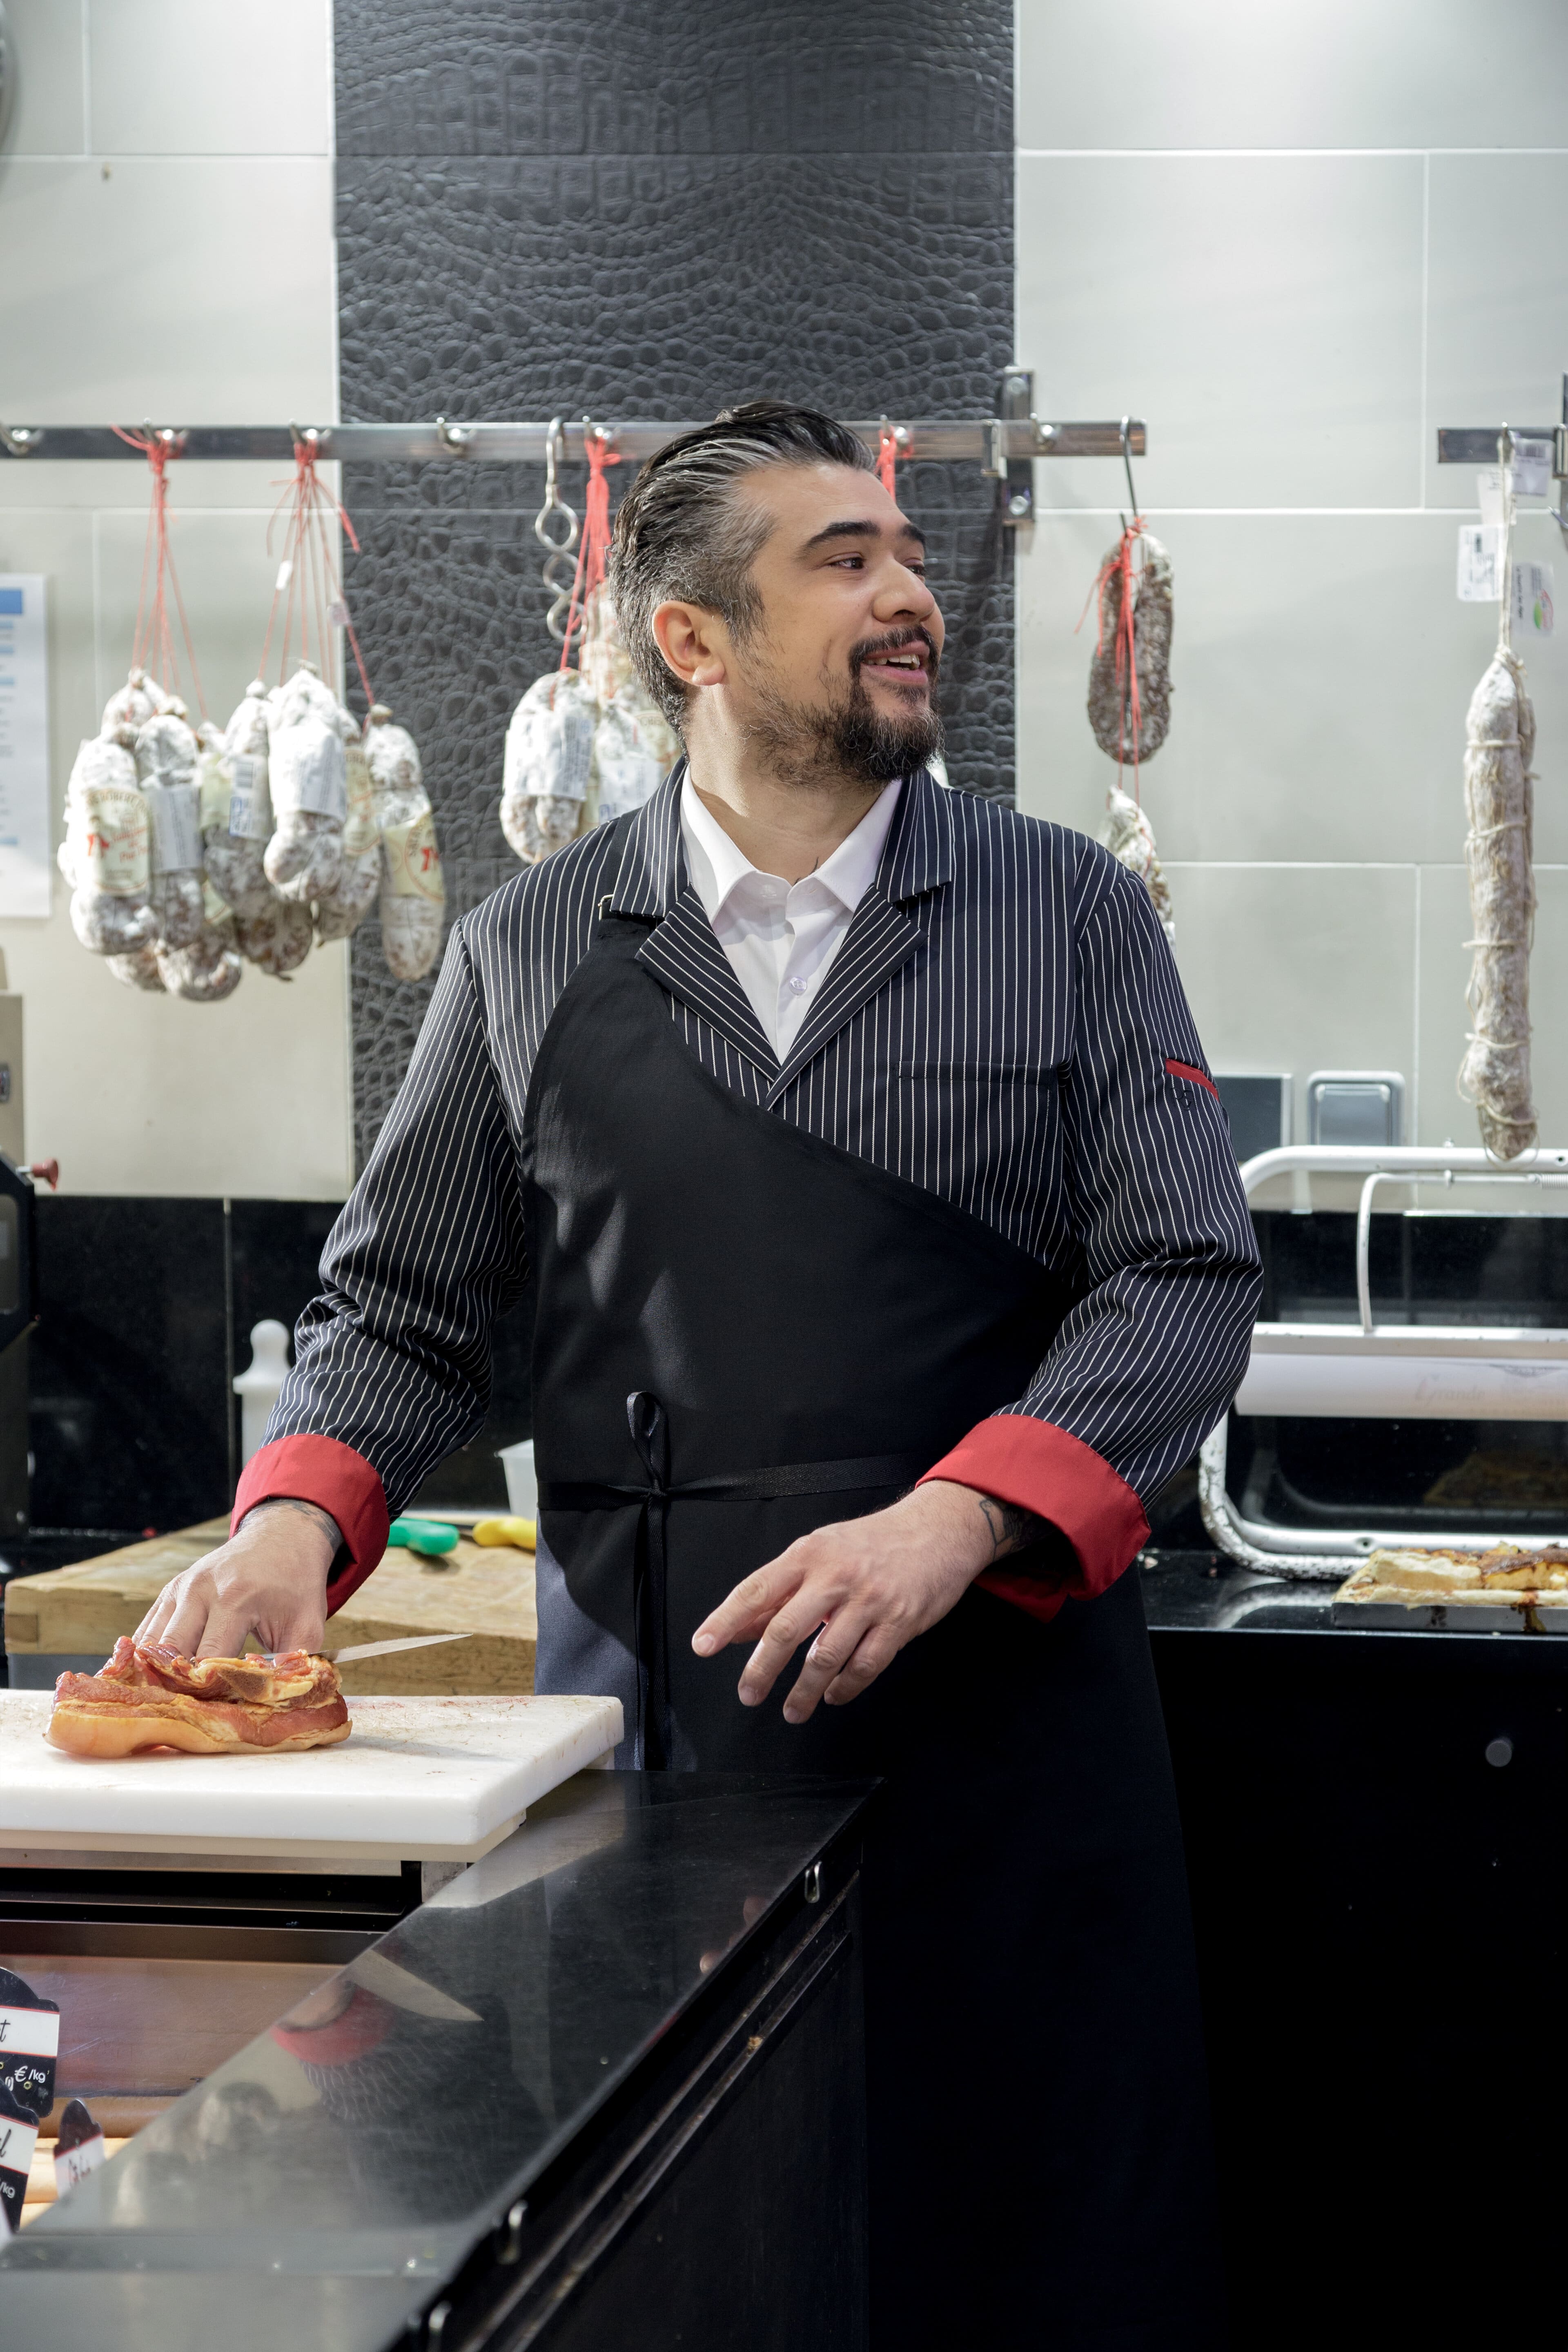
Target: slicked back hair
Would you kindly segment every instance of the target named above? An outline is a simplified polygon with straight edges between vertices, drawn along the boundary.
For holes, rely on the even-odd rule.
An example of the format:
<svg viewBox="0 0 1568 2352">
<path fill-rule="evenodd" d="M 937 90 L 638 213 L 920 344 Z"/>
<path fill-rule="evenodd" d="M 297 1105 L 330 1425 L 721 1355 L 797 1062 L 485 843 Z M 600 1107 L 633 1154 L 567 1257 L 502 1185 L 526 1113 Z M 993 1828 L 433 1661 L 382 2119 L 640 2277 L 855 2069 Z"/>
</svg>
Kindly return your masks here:
<svg viewBox="0 0 1568 2352">
<path fill-rule="evenodd" d="M 771 528 L 765 516 L 736 498 L 737 483 L 764 465 L 834 463 L 872 472 L 875 459 L 855 434 L 819 412 L 773 400 L 754 400 L 721 412 L 713 422 L 669 442 L 644 465 L 616 515 L 610 560 L 610 585 L 622 636 L 641 679 L 677 730 L 682 732 L 689 692 L 666 666 L 654 636 L 651 619 L 658 604 L 671 599 L 698 604 L 718 614 L 739 643 L 751 634 L 761 619 L 762 603 L 750 574 Z"/>
</svg>

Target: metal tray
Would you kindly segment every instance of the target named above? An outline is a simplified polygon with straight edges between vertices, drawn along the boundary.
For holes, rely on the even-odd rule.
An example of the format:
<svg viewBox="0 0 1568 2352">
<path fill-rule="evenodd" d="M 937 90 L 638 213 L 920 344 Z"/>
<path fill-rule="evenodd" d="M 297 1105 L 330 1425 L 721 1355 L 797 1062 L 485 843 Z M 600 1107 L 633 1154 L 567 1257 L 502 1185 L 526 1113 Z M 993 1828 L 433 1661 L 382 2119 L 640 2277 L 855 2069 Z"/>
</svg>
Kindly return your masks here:
<svg viewBox="0 0 1568 2352">
<path fill-rule="evenodd" d="M 1498 1599 L 1470 1603 L 1414 1598 L 1409 1602 L 1385 1600 L 1363 1601 L 1347 1596 L 1343 1587 L 1334 1596 L 1331 1621 L 1336 1628 L 1384 1631 L 1429 1631 L 1465 1633 L 1568 1634 L 1568 1597 L 1551 1602 Z"/>
</svg>

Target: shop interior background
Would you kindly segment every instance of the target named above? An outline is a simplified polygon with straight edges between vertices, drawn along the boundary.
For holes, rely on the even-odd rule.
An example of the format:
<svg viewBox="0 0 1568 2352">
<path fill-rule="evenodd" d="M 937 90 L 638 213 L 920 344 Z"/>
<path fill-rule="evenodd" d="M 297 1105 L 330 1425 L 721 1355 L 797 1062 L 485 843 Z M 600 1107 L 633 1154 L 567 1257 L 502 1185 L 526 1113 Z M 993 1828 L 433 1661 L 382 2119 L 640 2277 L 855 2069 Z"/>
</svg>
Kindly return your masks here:
<svg viewBox="0 0 1568 2352">
<path fill-rule="evenodd" d="M 1475 510 L 1470 474 L 1435 465 L 1437 425 L 1553 419 L 1566 358 L 1559 229 L 1568 182 L 1556 95 L 1568 65 L 1568 17 L 1544 2 L 1257 5 L 971 6 L 928 24 L 879 0 L 866 9 L 511 5 L 6 0 L 20 87 L 0 153 L 0 249 L 6 254 L 0 414 L 8 422 L 277 422 L 428 415 L 694 415 L 764 388 L 855 415 L 985 415 L 1008 362 L 1032 367 L 1040 414 L 1148 419 L 1139 499 L 1175 564 L 1174 720 L 1142 782 L 1175 899 L 1176 954 L 1214 1066 L 1294 1076 L 1334 1066 L 1401 1072 L 1408 1141 L 1471 1139 L 1474 1115 L 1456 1098 L 1468 961 L 1460 769 L 1465 709 L 1496 624 L 1454 596 L 1455 525 Z M 253 1320 L 302 1306 L 323 1234 L 396 1088 L 429 989 L 389 981 L 371 923 L 282 986 L 252 972 L 230 1003 L 201 1009 L 120 991 L 75 944 L 58 887 L 48 923 L 0 923 L 9 983 L 26 1004 L 26 1154 L 60 1160 L 61 1197 L 40 1204 L 48 1317 L 32 1344 L 37 1525 L 121 1537 L 224 1508 L 235 1465 L 231 1380 Z M 363 548 L 345 567 L 373 682 L 421 741 L 457 915 L 517 870 L 495 817 L 506 715 L 551 656 L 531 523 L 542 481 L 528 469 L 347 468 L 342 488 Z M 1074 629 L 1125 500 L 1112 465 L 1040 463 L 1034 526 L 1009 533 L 975 468 L 914 467 L 901 489 L 933 537 L 935 580 L 956 632 L 950 704 L 953 782 L 1095 831 L 1109 772 L 1083 715 L 1089 635 Z M 53 792 L 128 660 L 146 508 L 139 467 L 0 462 L 0 570 L 49 575 Z M 225 717 L 254 671 L 277 562 L 265 546 L 277 467 L 195 465 L 175 475 L 176 547 L 211 709 Z M 1544 1142 L 1568 1139 L 1568 1062 L 1552 1025 L 1567 975 L 1568 820 L 1552 766 L 1568 731 L 1563 651 L 1550 643 L 1531 664 L 1540 730 L 1535 1077 Z M 492 1450 L 528 1428 L 525 1315 L 500 1334 L 491 1426 L 442 1476 L 446 1500 L 501 1492 Z M 1563 560 L 1540 499 L 1524 505 L 1520 552 Z"/>
</svg>

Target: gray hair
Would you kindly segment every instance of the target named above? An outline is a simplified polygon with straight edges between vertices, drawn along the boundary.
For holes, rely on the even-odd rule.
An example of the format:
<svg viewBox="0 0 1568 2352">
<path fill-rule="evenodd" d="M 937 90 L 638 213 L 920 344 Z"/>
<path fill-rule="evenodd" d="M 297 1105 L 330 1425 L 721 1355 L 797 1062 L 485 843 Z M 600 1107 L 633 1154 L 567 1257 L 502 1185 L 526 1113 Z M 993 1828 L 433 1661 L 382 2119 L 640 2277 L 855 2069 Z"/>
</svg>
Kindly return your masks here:
<svg viewBox="0 0 1568 2352">
<path fill-rule="evenodd" d="M 668 667 L 652 632 L 653 613 L 670 598 L 697 604 L 718 614 L 739 642 L 750 635 L 760 622 L 763 605 L 750 573 L 772 526 L 763 511 L 747 509 L 733 494 L 742 477 L 768 464 L 832 463 L 874 471 L 872 454 L 854 433 L 819 412 L 772 400 L 755 400 L 721 412 L 713 422 L 669 442 L 644 465 L 616 515 L 609 566 L 611 592 L 624 642 L 640 677 L 676 730 L 682 731 L 689 691 Z"/>
</svg>

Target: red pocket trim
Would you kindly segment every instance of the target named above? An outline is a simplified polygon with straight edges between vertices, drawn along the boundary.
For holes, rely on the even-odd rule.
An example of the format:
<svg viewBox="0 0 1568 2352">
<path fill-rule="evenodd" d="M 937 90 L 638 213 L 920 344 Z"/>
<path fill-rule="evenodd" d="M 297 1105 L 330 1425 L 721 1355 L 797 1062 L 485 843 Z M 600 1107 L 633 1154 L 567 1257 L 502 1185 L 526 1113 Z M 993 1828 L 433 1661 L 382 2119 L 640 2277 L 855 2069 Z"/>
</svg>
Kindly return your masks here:
<svg viewBox="0 0 1568 2352">
<path fill-rule="evenodd" d="M 1164 1065 L 1167 1073 L 1194 1082 L 1204 1087 L 1218 1099 L 1217 1088 L 1208 1076 L 1196 1067 L 1173 1058 L 1166 1058 Z"/>
</svg>

